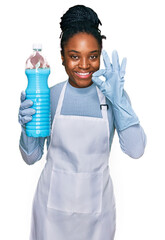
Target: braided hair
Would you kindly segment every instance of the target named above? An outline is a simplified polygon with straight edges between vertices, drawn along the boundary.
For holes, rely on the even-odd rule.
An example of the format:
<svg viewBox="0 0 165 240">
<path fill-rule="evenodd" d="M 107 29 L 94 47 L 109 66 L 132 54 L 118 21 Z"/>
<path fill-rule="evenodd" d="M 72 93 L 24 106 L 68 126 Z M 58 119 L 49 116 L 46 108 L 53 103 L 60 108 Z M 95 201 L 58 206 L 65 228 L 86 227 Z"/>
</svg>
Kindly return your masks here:
<svg viewBox="0 0 165 240">
<path fill-rule="evenodd" d="M 67 12 L 61 17 L 60 27 L 62 31 L 60 36 L 61 40 L 61 54 L 64 55 L 64 47 L 67 42 L 73 35 L 78 33 L 83 32 L 91 34 L 95 37 L 101 49 L 102 47 L 102 39 L 106 39 L 105 35 L 101 35 L 101 31 L 99 29 L 99 25 L 103 25 L 102 24 L 97 15 L 92 9 L 83 5 L 76 5 L 70 8 L 69 8 Z"/>
</svg>

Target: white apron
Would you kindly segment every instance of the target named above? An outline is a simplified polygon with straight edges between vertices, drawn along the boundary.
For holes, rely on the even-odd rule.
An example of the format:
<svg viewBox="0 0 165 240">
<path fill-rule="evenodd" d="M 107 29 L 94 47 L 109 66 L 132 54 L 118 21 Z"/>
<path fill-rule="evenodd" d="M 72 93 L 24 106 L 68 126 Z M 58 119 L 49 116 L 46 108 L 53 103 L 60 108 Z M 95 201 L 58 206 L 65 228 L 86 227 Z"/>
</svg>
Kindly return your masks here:
<svg viewBox="0 0 165 240">
<path fill-rule="evenodd" d="M 66 82 L 62 90 L 59 100 L 56 112 L 52 126 L 51 139 L 47 155 L 47 162 L 43 170 L 37 186 L 36 193 L 34 198 L 32 219 L 31 240 L 113 240 L 115 232 L 115 205 L 112 182 L 110 177 L 108 164 L 109 158 L 109 127 L 107 113 L 107 107 L 102 106 L 102 118 L 65 115 L 60 115 L 66 87 L 68 82 Z M 105 97 L 96 86 L 99 99 L 101 105 L 106 103 Z"/>
</svg>

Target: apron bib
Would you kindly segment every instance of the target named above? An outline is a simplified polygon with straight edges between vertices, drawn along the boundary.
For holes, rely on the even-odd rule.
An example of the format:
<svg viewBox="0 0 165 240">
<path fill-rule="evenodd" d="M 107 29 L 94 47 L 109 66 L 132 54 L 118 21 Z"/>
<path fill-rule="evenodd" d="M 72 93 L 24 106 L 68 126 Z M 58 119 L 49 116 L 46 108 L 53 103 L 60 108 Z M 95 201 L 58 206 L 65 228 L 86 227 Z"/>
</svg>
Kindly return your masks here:
<svg viewBox="0 0 165 240">
<path fill-rule="evenodd" d="M 47 155 L 47 162 L 40 178 L 34 199 L 32 225 L 31 240 L 103 240 L 113 240 L 115 231 L 115 205 L 112 182 L 109 173 L 108 163 L 109 159 L 109 126 L 107 114 L 106 99 L 99 89 L 96 87 L 101 107 L 102 118 L 68 115 L 61 115 L 61 110 L 66 89 L 68 82 L 66 82 L 61 92 L 56 112 L 52 126 L 51 139 Z"/>
</svg>

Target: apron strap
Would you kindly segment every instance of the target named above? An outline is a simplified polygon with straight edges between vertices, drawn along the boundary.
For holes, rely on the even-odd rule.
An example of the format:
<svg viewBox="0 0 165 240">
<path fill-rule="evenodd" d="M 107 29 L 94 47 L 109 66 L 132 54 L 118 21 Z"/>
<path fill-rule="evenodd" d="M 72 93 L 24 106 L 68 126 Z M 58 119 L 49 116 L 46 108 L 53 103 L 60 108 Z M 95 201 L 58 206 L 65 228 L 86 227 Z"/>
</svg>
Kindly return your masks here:
<svg viewBox="0 0 165 240">
<path fill-rule="evenodd" d="M 99 89 L 96 85 L 96 88 L 98 95 L 100 103 L 100 107 L 102 114 L 103 119 L 107 120 L 108 118 L 107 114 L 108 106 L 106 103 L 106 99 L 104 95 Z"/>
<path fill-rule="evenodd" d="M 68 81 L 67 80 L 63 87 L 61 92 L 57 106 L 56 113 L 55 113 L 58 117 L 60 115 L 63 101 L 64 97 L 65 91 L 67 84 Z"/>
<path fill-rule="evenodd" d="M 100 106 L 102 114 L 103 119 L 106 121 L 107 128 L 108 138 L 108 146 L 109 148 L 110 134 L 109 122 L 108 117 L 108 113 L 107 109 L 108 111 L 108 106 L 106 102 L 106 98 L 99 88 L 96 86 L 96 88 L 98 95 L 100 103 Z"/>
</svg>

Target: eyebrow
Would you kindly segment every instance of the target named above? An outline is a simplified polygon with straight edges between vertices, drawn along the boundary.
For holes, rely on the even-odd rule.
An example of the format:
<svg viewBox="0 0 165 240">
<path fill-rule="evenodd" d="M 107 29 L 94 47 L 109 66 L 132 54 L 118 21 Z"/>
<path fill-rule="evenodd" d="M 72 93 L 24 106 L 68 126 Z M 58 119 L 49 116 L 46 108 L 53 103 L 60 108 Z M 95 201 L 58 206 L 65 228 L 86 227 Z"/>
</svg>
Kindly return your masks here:
<svg viewBox="0 0 165 240">
<path fill-rule="evenodd" d="M 70 50 L 67 52 L 71 52 L 80 53 L 79 51 L 74 50 Z M 89 52 L 91 53 L 95 53 L 100 51 L 98 50 L 94 50 L 94 51 Z"/>
</svg>

